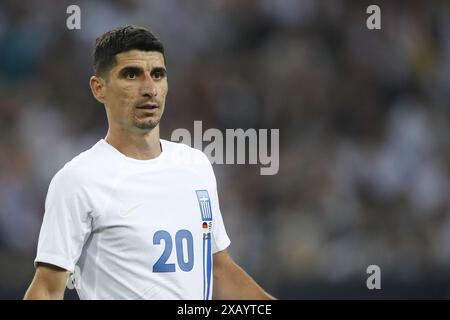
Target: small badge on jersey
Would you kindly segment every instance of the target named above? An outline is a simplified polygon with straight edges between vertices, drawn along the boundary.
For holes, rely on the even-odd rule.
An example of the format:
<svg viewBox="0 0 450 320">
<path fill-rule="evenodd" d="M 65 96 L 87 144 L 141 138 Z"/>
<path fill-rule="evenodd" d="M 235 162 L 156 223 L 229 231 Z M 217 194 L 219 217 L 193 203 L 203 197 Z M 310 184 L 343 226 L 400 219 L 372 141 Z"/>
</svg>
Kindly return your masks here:
<svg viewBox="0 0 450 320">
<path fill-rule="evenodd" d="M 210 221 L 209 223 L 205 222 L 202 223 L 202 229 L 204 233 L 207 233 L 212 231 L 212 222 Z"/>
<path fill-rule="evenodd" d="M 199 205 L 202 218 L 203 221 L 212 221 L 212 212 L 210 198 L 207 190 L 196 190 L 196 193 Z"/>
</svg>

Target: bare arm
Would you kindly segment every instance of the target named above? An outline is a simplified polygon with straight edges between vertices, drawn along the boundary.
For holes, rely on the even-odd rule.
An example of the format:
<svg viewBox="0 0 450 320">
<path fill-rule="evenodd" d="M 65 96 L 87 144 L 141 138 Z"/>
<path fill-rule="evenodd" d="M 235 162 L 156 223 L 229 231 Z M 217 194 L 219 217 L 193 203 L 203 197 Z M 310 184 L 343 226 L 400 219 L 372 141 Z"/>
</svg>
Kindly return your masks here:
<svg viewBox="0 0 450 320">
<path fill-rule="evenodd" d="M 39 264 L 36 270 L 34 278 L 24 297 L 25 300 L 62 300 L 64 296 L 65 289 L 69 273 L 65 270 L 55 266 L 48 264 Z"/>
<path fill-rule="evenodd" d="M 239 300 L 243 299 L 250 300 L 266 300 L 275 299 L 261 288 L 245 271 L 234 262 L 226 250 L 224 250 L 214 254 L 214 266 L 213 275 L 214 279 L 213 294 L 213 299 L 226 300 Z"/>
</svg>

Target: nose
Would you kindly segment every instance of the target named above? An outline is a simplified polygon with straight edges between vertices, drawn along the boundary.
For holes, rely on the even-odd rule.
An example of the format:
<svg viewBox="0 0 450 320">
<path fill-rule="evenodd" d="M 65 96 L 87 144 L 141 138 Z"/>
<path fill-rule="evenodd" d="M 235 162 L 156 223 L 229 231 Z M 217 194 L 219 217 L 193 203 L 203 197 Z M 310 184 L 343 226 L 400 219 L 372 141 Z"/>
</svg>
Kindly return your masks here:
<svg viewBox="0 0 450 320">
<path fill-rule="evenodd" d="M 153 97 L 157 96 L 157 90 L 155 82 L 148 71 L 144 73 L 144 78 L 141 87 L 141 94 L 142 96 Z"/>
</svg>

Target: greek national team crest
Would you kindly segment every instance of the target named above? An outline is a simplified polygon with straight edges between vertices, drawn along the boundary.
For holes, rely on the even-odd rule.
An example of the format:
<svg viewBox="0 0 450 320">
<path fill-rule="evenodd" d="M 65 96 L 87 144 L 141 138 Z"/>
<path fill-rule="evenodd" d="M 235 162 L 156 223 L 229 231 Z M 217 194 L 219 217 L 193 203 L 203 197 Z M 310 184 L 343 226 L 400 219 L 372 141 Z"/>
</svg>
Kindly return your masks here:
<svg viewBox="0 0 450 320">
<path fill-rule="evenodd" d="M 208 192 L 207 190 L 196 190 L 197 198 L 199 203 L 201 215 L 203 221 L 212 221 L 212 215 L 211 204 Z"/>
<path fill-rule="evenodd" d="M 203 296 L 204 300 L 210 299 L 211 287 L 212 260 L 211 238 L 212 220 L 212 211 L 210 199 L 209 195 L 207 190 L 196 190 L 196 193 L 202 220 L 203 240 L 203 278 L 204 282 L 203 289 Z"/>
</svg>

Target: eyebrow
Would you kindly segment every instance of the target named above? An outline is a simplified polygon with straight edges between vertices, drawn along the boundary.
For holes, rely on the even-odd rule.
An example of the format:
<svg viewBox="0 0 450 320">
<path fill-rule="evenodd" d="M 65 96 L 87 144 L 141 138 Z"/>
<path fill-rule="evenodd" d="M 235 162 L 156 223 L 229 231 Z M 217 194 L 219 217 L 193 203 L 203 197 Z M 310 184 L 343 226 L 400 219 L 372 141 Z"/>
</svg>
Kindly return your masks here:
<svg viewBox="0 0 450 320">
<path fill-rule="evenodd" d="M 137 66 L 131 65 L 130 66 L 126 66 L 124 67 L 118 72 L 119 76 L 125 76 L 128 72 L 132 72 L 138 74 L 142 73 L 143 72 L 143 68 L 141 66 Z M 153 74 L 156 72 L 160 72 L 164 75 L 168 74 L 166 68 L 162 67 L 155 67 L 151 70 L 151 74 Z"/>
<path fill-rule="evenodd" d="M 118 72 L 119 76 L 125 76 L 128 72 L 132 72 L 138 74 L 142 73 L 143 69 L 142 67 L 136 66 L 125 66 Z"/>
<path fill-rule="evenodd" d="M 151 74 L 155 73 L 156 72 L 160 72 L 164 75 L 168 74 L 167 73 L 167 72 L 166 68 L 162 67 L 156 67 L 152 69 Z"/>
</svg>

